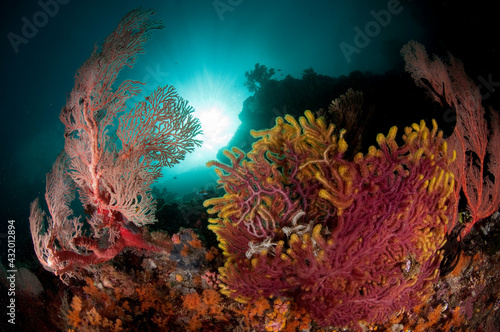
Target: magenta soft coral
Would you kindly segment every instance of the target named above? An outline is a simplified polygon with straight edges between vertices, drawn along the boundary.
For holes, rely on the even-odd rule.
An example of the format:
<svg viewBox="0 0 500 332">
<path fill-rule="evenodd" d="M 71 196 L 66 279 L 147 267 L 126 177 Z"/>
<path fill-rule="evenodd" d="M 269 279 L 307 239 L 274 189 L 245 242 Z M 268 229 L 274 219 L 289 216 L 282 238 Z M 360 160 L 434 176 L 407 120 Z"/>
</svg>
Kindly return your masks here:
<svg viewBox="0 0 500 332">
<path fill-rule="evenodd" d="M 55 273 L 75 275 L 78 267 L 84 267 L 111 259 L 127 247 L 158 251 L 159 247 L 144 240 L 142 226 L 155 222 L 155 203 L 150 187 L 161 174 L 162 167 L 176 164 L 202 142 L 194 138 L 201 133 L 199 121 L 192 115 L 193 109 L 181 98 L 171 86 L 160 87 L 131 109 L 127 109 L 127 101 L 140 93 L 141 82 L 126 80 L 114 89 L 118 74 L 125 67 L 132 67 L 136 61 L 137 55 L 144 52 L 143 45 L 149 38 L 151 30 L 161 28 L 161 24 L 151 19 L 153 11 L 138 9 L 126 15 L 116 29 L 79 69 L 75 76 L 75 85 L 59 117 L 65 126 L 65 149 L 57 159 L 47 179 L 46 199 L 50 216 L 44 224 L 45 214 L 40 208 L 37 200 L 32 204 L 30 220 L 32 236 L 38 258 L 46 269 Z M 70 205 L 75 196 L 76 190 L 89 217 L 85 220 L 74 216 Z"/>
<path fill-rule="evenodd" d="M 322 325 L 355 326 L 359 321 L 374 322 L 382 321 L 394 313 L 420 303 L 432 292 L 432 284 L 436 279 L 441 256 L 438 250 L 444 242 L 448 224 L 453 217 L 455 203 L 453 196 L 454 181 L 448 167 L 453 158 L 435 124 L 430 129 L 422 122 L 405 129 L 402 146 L 396 143 L 396 128 L 392 128 L 386 136 L 380 134 L 377 138 L 379 148 L 371 147 L 366 155 L 357 154 L 352 162 L 342 158 L 348 147 L 341 131 L 337 136 L 332 128 L 308 111 L 297 121 L 293 117 L 279 118 L 273 129 L 252 133 L 260 138 L 245 159 L 238 149 L 226 153 L 233 165 L 209 162 L 216 167 L 226 192 L 223 197 L 206 200 L 205 206 L 213 205 L 209 213 L 218 213 L 218 217 L 210 220 L 227 260 L 220 272 L 222 292 L 240 301 L 253 301 L 261 296 L 291 298 Z"/>
</svg>

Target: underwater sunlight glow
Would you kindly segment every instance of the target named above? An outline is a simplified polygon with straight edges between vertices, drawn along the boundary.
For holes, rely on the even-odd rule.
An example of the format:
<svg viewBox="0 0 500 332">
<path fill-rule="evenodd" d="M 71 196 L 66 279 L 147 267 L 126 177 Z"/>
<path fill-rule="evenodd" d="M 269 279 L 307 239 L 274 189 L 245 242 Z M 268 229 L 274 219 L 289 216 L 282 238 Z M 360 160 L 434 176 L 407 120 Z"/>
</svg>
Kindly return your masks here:
<svg viewBox="0 0 500 332">
<path fill-rule="evenodd" d="M 166 179 L 172 174 L 178 174 L 205 167 L 206 162 L 216 159 L 217 152 L 229 142 L 241 122 L 238 118 L 244 100 L 249 94 L 243 84 L 244 76 L 241 69 L 237 70 L 235 65 L 226 67 L 226 71 L 222 73 L 209 69 L 199 60 L 190 62 L 183 70 L 183 74 L 177 74 L 178 67 L 167 68 L 173 79 L 169 83 L 175 86 L 180 96 L 186 100 L 194 109 L 194 116 L 199 119 L 204 133 L 196 138 L 203 141 L 202 146 L 197 148 L 191 153 L 186 155 L 184 160 L 177 165 L 163 170 Z M 214 67 L 221 66 L 214 58 Z"/>
<path fill-rule="evenodd" d="M 200 111 L 196 111 L 197 117 L 201 122 L 203 133 L 203 147 L 210 151 L 216 151 L 227 143 L 231 137 L 230 120 L 225 114 L 226 112 L 219 107 L 201 107 Z"/>
</svg>

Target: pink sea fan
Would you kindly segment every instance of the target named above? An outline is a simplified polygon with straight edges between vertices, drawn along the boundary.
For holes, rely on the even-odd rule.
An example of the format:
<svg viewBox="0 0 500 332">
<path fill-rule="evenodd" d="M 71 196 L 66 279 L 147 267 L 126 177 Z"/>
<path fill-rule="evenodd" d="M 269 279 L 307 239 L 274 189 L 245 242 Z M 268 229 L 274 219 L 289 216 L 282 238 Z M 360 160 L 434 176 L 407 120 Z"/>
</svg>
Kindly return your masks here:
<svg viewBox="0 0 500 332">
<path fill-rule="evenodd" d="M 78 275 L 77 269 L 111 259 L 126 247 L 134 247 L 149 250 L 162 250 L 158 246 L 148 243 L 146 230 L 140 227 L 155 222 L 155 201 L 151 193 L 151 186 L 161 174 L 162 167 L 174 165 L 184 159 L 185 155 L 202 143 L 194 137 L 201 133 L 199 121 L 192 115 L 193 109 L 181 98 L 171 86 L 160 87 L 130 110 L 126 101 L 140 93 L 141 82 L 126 80 L 114 89 L 118 74 L 123 67 L 132 67 L 138 55 L 144 52 L 143 45 L 149 39 L 151 30 L 163 27 L 159 22 L 149 19 L 154 11 L 138 9 L 126 15 L 115 30 L 78 70 L 75 76 L 75 86 L 59 116 L 65 127 L 65 150 L 57 159 L 47 179 L 46 199 L 50 215 L 45 222 L 45 214 L 40 208 L 37 199 L 31 206 L 30 225 L 36 253 L 43 266 L 54 273 Z M 70 205 L 75 196 L 75 189 L 89 217 L 85 220 L 74 215 Z"/>
</svg>

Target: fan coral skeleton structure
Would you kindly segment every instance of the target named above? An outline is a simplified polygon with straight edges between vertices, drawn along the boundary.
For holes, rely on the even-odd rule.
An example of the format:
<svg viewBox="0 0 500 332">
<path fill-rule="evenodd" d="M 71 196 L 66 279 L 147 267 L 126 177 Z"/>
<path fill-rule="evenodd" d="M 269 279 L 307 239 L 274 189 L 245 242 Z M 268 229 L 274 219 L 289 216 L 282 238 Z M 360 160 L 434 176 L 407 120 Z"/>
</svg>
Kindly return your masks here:
<svg viewBox="0 0 500 332">
<path fill-rule="evenodd" d="M 158 251 L 163 249 L 145 240 L 145 231 L 142 226 L 155 222 L 155 202 L 150 190 L 153 183 L 161 174 L 162 167 L 174 165 L 184 159 L 185 155 L 202 143 L 194 137 L 201 133 L 199 122 L 192 114 L 193 109 L 181 98 L 171 86 L 160 87 L 130 110 L 126 104 L 130 98 L 139 94 L 141 82 L 126 80 L 114 89 L 118 74 L 125 67 L 132 67 L 139 53 L 144 53 L 143 44 L 149 39 L 151 30 L 163 27 L 159 22 L 149 19 L 154 11 L 137 9 L 125 16 L 116 29 L 79 69 L 75 76 L 75 85 L 60 116 L 65 128 L 65 149 L 58 158 L 47 178 L 46 199 L 50 215 L 45 222 L 45 214 L 41 209 L 37 199 L 32 203 L 30 221 L 32 235 L 37 256 L 46 269 L 60 275 L 78 275 L 78 267 L 86 268 L 114 257 L 126 247 Z M 85 220 L 74 215 L 70 205 L 76 195 L 76 190 L 89 218 Z"/>
<path fill-rule="evenodd" d="M 438 250 L 444 244 L 446 232 L 455 211 L 454 178 L 448 167 L 454 158 L 434 121 L 430 129 L 424 122 L 405 128 L 401 145 L 396 144 L 397 128 L 393 127 L 386 136 L 377 135 L 378 148 L 371 146 L 365 155 L 358 153 L 352 162 L 342 158 L 348 148 L 343 131 L 337 134 L 333 125 L 327 126 L 322 118 L 315 118 L 309 110 L 297 121 L 294 117 L 277 118 L 275 128 L 251 133 L 258 140 L 247 155 L 236 148 L 224 153 L 231 161 L 231 166 L 212 160 L 207 166 L 214 166 L 226 193 L 223 197 L 209 199 L 204 203 L 217 218 L 210 219 L 210 229 L 215 232 L 226 259 L 224 267 L 220 268 L 222 292 L 235 299 L 244 302 L 262 297 L 290 297 L 322 325 L 355 326 L 361 321 L 370 322 L 382 321 L 401 309 L 408 309 L 425 300 L 438 276 L 438 269 L 442 257 Z"/>
</svg>

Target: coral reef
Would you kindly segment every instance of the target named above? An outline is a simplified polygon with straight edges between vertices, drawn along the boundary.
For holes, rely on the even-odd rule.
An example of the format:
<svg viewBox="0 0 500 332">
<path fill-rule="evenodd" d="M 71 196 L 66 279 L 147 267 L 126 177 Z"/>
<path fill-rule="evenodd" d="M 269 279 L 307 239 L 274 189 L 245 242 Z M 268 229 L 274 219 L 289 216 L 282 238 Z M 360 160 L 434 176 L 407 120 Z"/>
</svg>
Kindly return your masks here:
<svg viewBox="0 0 500 332">
<path fill-rule="evenodd" d="M 69 288 L 51 273 L 41 269 L 36 272 L 46 289 L 35 298 L 25 293 L 19 293 L 19 321 L 16 325 L 21 329 L 43 331 L 135 331 L 140 330 L 161 331 L 276 331 L 347 332 L 353 329 L 330 326 L 319 327 L 306 310 L 289 298 L 269 298 L 262 297 L 247 303 L 239 303 L 225 296 L 216 296 L 217 286 L 212 283 L 218 279 L 217 267 L 221 266 L 224 259 L 217 249 L 200 248 L 197 235 L 188 229 L 168 237 L 175 243 L 170 254 L 144 251 L 126 250 L 114 259 L 103 264 L 96 274 L 87 273 L 83 279 L 71 279 Z M 500 267 L 499 245 L 497 240 L 500 233 L 500 226 L 497 215 L 494 220 L 489 218 L 478 224 L 461 243 L 465 246 L 460 262 L 449 275 L 442 277 L 433 285 L 434 293 L 426 302 L 409 310 L 400 310 L 383 323 L 361 323 L 365 331 L 481 331 L 494 332 L 500 321 L 500 276 L 497 272 Z M 155 240 L 166 236 L 162 233 L 152 233 Z M 200 303 L 204 306 L 198 310 L 192 303 Z M 205 304 L 209 302 L 214 309 L 209 309 Z M 180 255 L 183 249 L 189 256 Z"/>
<path fill-rule="evenodd" d="M 73 291 L 73 295 L 61 307 L 61 315 L 64 319 L 65 329 L 92 331 L 134 331 L 138 325 L 146 329 L 171 329 L 185 330 L 185 328 L 195 331 L 200 322 L 215 314 L 215 309 L 221 300 L 219 293 L 201 279 L 200 275 L 210 270 L 209 261 L 205 259 L 206 253 L 195 233 L 188 230 L 175 234 L 172 238 L 174 246 L 170 253 L 145 251 L 129 251 L 114 260 L 114 264 L 108 262 L 102 265 L 97 273 L 84 277 L 85 284 Z M 198 307 L 193 309 L 192 305 L 198 290 L 202 294 L 200 303 L 208 305 L 205 309 Z M 163 233 L 153 233 L 153 237 L 164 237 Z"/>
<path fill-rule="evenodd" d="M 491 120 L 488 124 L 478 87 L 466 75 L 462 64 L 451 56 L 449 65 L 437 58 L 430 60 L 422 46 L 412 41 L 401 50 L 416 84 L 426 89 L 441 108 L 449 108 L 457 114 L 457 124 L 452 136 L 445 140 L 435 121 L 415 123 L 398 135 L 397 127 L 376 136 L 378 147 L 372 146 L 363 155 L 368 119 L 373 115 L 371 103 L 365 104 L 365 92 L 344 89 L 347 82 L 367 80 L 359 72 L 337 80 L 306 69 L 300 82 L 289 77 L 280 82 L 271 78 L 275 71 L 257 63 L 254 70 L 246 73 L 246 85 L 255 95 L 247 99 L 243 114 L 244 125 L 260 129 L 269 127 L 269 108 L 275 114 L 302 112 L 304 103 L 314 100 L 313 111 L 276 118 L 274 128 L 250 132 L 255 141 L 248 153 L 236 148 L 224 152 L 230 163 L 211 161 L 220 179 L 218 188 L 205 188 L 182 201 L 163 191 L 152 192 L 151 186 L 161 175 L 161 167 L 175 165 L 199 144 L 200 125 L 188 105 L 171 86 L 160 87 L 129 111 L 127 101 L 140 93 L 141 82 L 127 80 L 115 87 L 120 70 L 133 66 L 152 30 L 163 26 L 150 18 L 154 11 L 138 9 L 129 13 L 75 74 L 75 85 L 59 117 L 65 126 L 65 147 L 47 177 L 46 199 L 50 216 L 46 217 L 37 200 L 31 204 L 30 226 L 36 254 L 44 269 L 62 277 L 64 285 L 54 276 L 19 268 L 17 282 L 19 307 L 34 308 L 20 312 L 20 322 L 26 330 L 53 330 L 56 324 L 64 331 L 125 331 L 148 330 L 189 331 L 453 331 L 494 331 L 500 321 L 499 231 L 500 180 L 500 122 L 497 112 L 489 110 Z M 326 113 L 322 108 L 331 85 L 346 93 L 332 102 Z M 87 219 L 75 216 L 72 202 L 78 195 Z M 215 232 L 222 253 L 209 242 Z M 37 325 L 23 318 L 32 315 L 45 323 Z M 284 91 L 282 104 L 276 102 L 276 91 Z M 144 227 L 158 221 L 155 233 Z M 466 211 L 457 203 L 465 197 Z M 221 185 L 224 196 L 217 196 Z"/>
<path fill-rule="evenodd" d="M 311 321 L 304 309 L 298 309 L 289 301 L 280 299 L 270 300 L 261 298 L 254 303 L 247 305 L 235 302 L 220 294 L 216 285 L 206 280 L 203 276 L 212 276 L 213 280 L 217 280 L 217 273 L 213 272 L 214 263 L 194 232 L 187 230 L 173 235 L 171 240 L 179 247 L 168 254 L 147 252 L 143 251 L 129 254 L 136 255 L 138 265 L 132 263 L 122 264 L 114 260 L 117 265 L 106 262 L 92 278 L 84 277 L 85 283 L 71 291 L 71 297 L 66 297 L 61 306 L 62 329 L 73 331 L 123 331 L 150 330 L 183 331 L 242 331 L 251 328 L 264 331 L 288 331 L 307 330 L 311 325 Z M 213 248 L 210 252 L 217 256 L 218 251 Z M 178 254 L 185 250 L 189 255 Z"/>
</svg>

